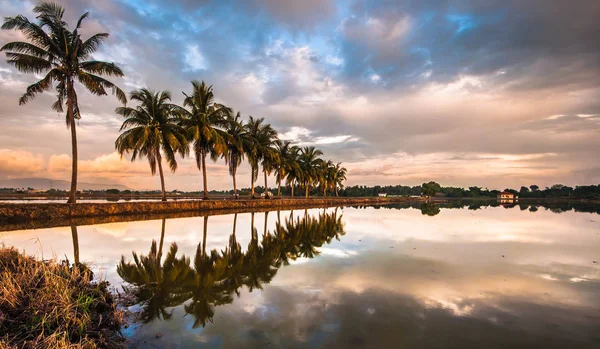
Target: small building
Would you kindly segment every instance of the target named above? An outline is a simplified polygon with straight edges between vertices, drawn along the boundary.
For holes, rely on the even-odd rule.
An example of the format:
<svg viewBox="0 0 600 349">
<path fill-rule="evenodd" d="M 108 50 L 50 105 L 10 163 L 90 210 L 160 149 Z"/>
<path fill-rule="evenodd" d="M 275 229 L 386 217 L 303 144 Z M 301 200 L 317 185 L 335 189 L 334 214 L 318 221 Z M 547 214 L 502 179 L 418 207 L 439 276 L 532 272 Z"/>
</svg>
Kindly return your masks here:
<svg viewBox="0 0 600 349">
<path fill-rule="evenodd" d="M 378 196 L 381 197 L 387 197 L 387 193 L 378 193 Z"/>
<path fill-rule="evenodd" d="M 516 197 L 513 193 L 505 191 L 502 192 L 501 192 L 497 195 L 497 199 L 506 200 L 512 200 L 516 199 Z"/>
</svg>

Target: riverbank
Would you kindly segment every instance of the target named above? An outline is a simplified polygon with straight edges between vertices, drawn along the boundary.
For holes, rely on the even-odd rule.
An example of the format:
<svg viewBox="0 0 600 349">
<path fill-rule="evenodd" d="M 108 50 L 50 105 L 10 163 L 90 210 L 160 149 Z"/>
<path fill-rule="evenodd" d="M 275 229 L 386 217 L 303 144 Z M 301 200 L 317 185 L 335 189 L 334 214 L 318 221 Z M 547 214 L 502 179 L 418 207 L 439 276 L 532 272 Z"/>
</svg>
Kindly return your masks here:
<svg viewBox="0 0 600 349">
<path fill-rule="evenodd" d="M 91 222 L 86 224 L 98 224 L 103 219 L 110 221 L 110 217 L 128 217 L 134 220 L 159 214 L 164 215 L 173 215 L 186 214 L 190 216 L 202 214 L 212 214 L 269 210 L 276 210 L 361 205 L 381 205 L 397 203 L 420 202 L 424 199 L 403 197 L 385 198 L 374 197 L 368 198 L 335 198 L 330 198 L 264 199 L 216 200 L 195 200 L 154 202 L 83 203 L 72 204 L 52 203 L 0 203 L 0 230 L 13 230 L 6 227 L 21 227 L 27 229 L 65 225 L 85 225 L 86 220 Z"/>
<path fill-rule="evenodd" d="M 0 348 L 124 348 L 124 341 L 120 333 L 122 319 L 121 312 L 117 310 L 113 297 L 107 289 L 107 282 L 93 282 L 93 273 L 83 265 L 71 265 L 67 262 L 60 262 L 56 260 L 40 261 L 22 254 L 14 248 L 0 246 L 0 312 Z"/>
</svg>

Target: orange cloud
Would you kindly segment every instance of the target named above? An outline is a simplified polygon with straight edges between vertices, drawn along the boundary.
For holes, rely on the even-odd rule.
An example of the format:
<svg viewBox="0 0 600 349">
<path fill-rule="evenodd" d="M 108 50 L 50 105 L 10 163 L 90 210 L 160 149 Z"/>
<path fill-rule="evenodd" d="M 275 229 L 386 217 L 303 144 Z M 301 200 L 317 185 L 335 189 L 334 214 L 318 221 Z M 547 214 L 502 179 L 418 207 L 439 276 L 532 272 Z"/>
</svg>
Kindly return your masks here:
<svg viewBox="0 0 600 349">
<path fill-rule="evenodd" d="M 30 152 L 16 150 L 0 149 L 0 173 L 11 175 L 17 174 L 19 175 L 37 173 L 45 170 L 45 165 L 43 155 L 36 155 Z"/>
</svg>

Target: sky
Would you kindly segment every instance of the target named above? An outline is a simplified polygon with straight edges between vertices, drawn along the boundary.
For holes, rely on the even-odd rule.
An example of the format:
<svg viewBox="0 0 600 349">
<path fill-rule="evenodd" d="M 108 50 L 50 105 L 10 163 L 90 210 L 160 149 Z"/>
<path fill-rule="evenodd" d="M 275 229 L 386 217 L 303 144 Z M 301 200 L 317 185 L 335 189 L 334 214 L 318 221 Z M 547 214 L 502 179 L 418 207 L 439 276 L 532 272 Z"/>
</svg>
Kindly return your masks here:
<svg viewBox="0 0 600 349">
<path fill-rule="evenodd" d="M 348 171 L 346 185 L 416 185 L 432 180 L 448 186 L 478 186 L 500 189 L 535 184 L 542 187 L 556 184 L 579 185 L 600 183 L 600 51 L 600 2 L 596 0 L 344 0 L 199 0 L 160 1 L 156 0 L 61 0 L 71 27 L 83 12 L 91 12 L 82 29 L 84 37 L 103 31 L 111 35 L 94 58 L 117 63 L 126 72 L 123 78 L 113 79 L 125 92 L 142 87 L 173 92 L 173 103 L 183 102 L 183 93 L 191 91 L 191 80 L 203 80 L 212 85 L 218 100 L 244 116 L 264 117 L 280 134 L 280 138 L 322 149 L 326 158 L 343 162 Z M 18 106 L 18 98 L 37 77 L 17 72 L 2 59 L 0 69 L 0 179 L 35 177 L 70 180 L 70 135 L 62 116 L 51 110 L 54 93 L 43 94 L 24 106 Z M 114 146 L 122 119 L 113 110 L 120 105 L 115 96 L 93 97 L 79 88 L 81 116 L 78 126 L 80 181 L 95 183 L 120 183 L 134 189 L 159 189 L 159 176 L 152 177 L 146 160 L 131 162 L 115 153 Z M 201 190 L 201 175 L 192 158 L 179 160 L 178 172 L 166 176 L 167 190 Z M 209 189 L 230 189 L 233 184 L 223 160 L 208 165 Z M 0 17 L 24 15 L 33 20 L 34 1 L 0 0 Z M 250 171 L 246 164 L 238 172 L 238 186 L 249 187 Z M 16 31 L 0 31 L 0 44 L 24 38 Z"/>
</svg>

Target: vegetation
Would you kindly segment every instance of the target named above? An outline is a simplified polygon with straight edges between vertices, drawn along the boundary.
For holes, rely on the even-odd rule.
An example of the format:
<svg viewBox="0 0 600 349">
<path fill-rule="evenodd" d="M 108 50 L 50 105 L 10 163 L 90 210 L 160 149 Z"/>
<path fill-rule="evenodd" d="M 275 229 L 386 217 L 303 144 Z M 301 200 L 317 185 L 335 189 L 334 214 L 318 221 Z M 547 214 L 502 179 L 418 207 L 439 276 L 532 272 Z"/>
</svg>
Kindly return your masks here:
<svg viewBox="0 0 600 349">
<path fill-rule="evenodd" d="M 421 187 L 421 191 L 422 195 L 429 197 L 435 196 L 441 189 L 441 186 L 437 183 L 432 181 L 427 183 L 423 183 Z"/>
<path fill-rule="evenodd" d="M 0 50 L 6 52 L 7 62 L 23 73 L 46 74 L 42 79 L 27 87 L 26 91 L 19 101 L 20 106 L 25 104 L 39 94 L 50 90 L 54 87 L 57 93 L 52 109 L 60 113 L 64 113 L 64 105 L 66 101 L 66 124 L 71 132 L 72 160 L 72 173 L 70 195 L 67 203 L 75 203 L 77 190 L 77 169 L 78 157 L 76 127 L 76 122 L 81 116 L 75 85 L 76 80 L 91 93 L 97 95 L 106 95 L 109 88 L 122 103 L 126 102 L 126 94 L 111 82 L 101 77 L 100 75 L 121 77 L 124 73 L 115 64 L 91 59 L 90 55 L 98 50 L 109 34 L 100 32 L 83 41 L 78 31 L 89 14 L 87 12 L 80 17 L 72 31 L 63 19 L 64 8 L 57 4 L 43 1 L 34 7 L 33 12 L 37 14 L 37 23 L 32 22 L 22 15 L 5 18 L 2 29 L 20 31 L 28 41 L 24 42 L 8 42 Z"/>
<path fill-rule="evenodd" d="M 454 187 L 445 187 L 441 186 L 437 187 L 435 182 L 429 182 L 434 184 L 425 183 L 424 186 L 404 186 L 400 185 L 392 186 L 353 186 L 347 187 L 340 191 L 340 196 L 357 197 L 361 197 L 376 196 L 380 193 L 384 193 L 390 196 L 412 196 L 427 195 L 423 188 L 432 188 L 436 191 L 427 191 L 428 194 L 439 195 L 450 198 L 496 198 L 501 191 L 500 190 L 484 188 L 473 186 L 468 188 Z M 579 186 L 571 187 L 559 184 L 541 189 L 536 184 L 529 187 L 522 187 L 518 190 L 506 188 L 502 191 L 510 192 L 522 198 L 537 198 L 546 199 L 559 198 L 582 199 L 600 199 L 600 185 Z"/>
<path fill-rule="evenodd" d="M 241 165 L 245 155 L 244 149 L 248 148 L 249 137 L 247 131 L 242 122 L 240 113 L 238 112 L 235 116 L 229 115 L 226 120 L 225 132 L 227 133 L 225 141 L 228 150 L 224 152 L 223 157 L 228 167 L 229 173 L 232 177 L 233 181 L 233 193 L 234 197 L 238 197 L 236 178 L 237 169 Z"/>
<path fill-rule="evenodd" d="M 151 174 L 155 174 L 158 167 L 161 182 L 162 200 L 166 202 L 166 194 L 162 162 L 163 155 L 171 170 L 175 172 L 177 165 L 175 154 L 180 153 L 183 157 L 189 152 L 188 145 L 187 133 L 180 123 L 179 107 L 170 103 L 171 95 L 168 91 L 155 92 L 142 88 L 131 93 L 130 99 L 141 104 L 135 108 L 125 107 L 117 108 L 116 113 L 126 118 L 121 127 L 120 131 L 124 131 L 115 142 L 115 147 L 121 156 L 130 152 L 132 161 L 139 157 L 147 157 L 150 166 Z"/>
<path fill-rule="evenodd" d="M 0 348 L 124 348 L 123 340 L 120 334 L 121 314 L 116 308 L 111 295 L 108 291 L 106 282 L 91 283 L 94 274 L 82 264 L 69 265 L 68 261 L 60 263 L 55 260 L 47 261 L 39 261 L 23 255 L 13 248 L 0 247 L 0 313 Z"/>
<path fill-rule="evenodd" d="M 204 82 L 192 81 L 193 90 L 191 95 L 185 94 L 184 107 L 189 107 L 191 111 L 181 108 L 182 117 L 181 119 L 182 125 L 187 129 L 188 140 L 192 145 L 194 152 L 198 169 L 202 171 L 204 196 L 204 199 L 209 199 L 208 195 L 206 165 L 206 158 L 208 154 L 214 162 L 227 150 L 223 128 L 227 125 L 226 117 L 231 115 L 232 110 L 220 104 L 214 103 L 214 95 L 212 90 L 212 86 L 207 86 Z"/>
<path fill-rule="evenodd" d="M 213 250 L 207 253 L 206 242 L 208 216 L 204 218 L 203 240 L 197 247 L 193 263 L 185 255 L 177 257 L 178 248 L 176 244 L 172 244 L 165 258 L 161 259 L 161 248 L 153 241 L 148 256 L 140 256 L 133 252 L 133 262 L 127 262 L 124 255 L 118 267 L 117 272 L 129 285 L 124 288 L 142 307 L 139 317 L 142 322 L 149 322 L 155 319 L 169 320 L 173 314 L 167 309 L 183 304 L 186 313 L 194 317 L 194 327 L 204 326 L 214 319 L 215 307 L 233 302 L 235 294 L 239 296 L 241 288 L 245 286 L 248 290 L 261 289 L 263 284 L 268 283 L 274 278 L 279 268 L 300 257 L 311 258 L 319 254 L 318 248 L 345 233 L 341 219 L 336 212 L 329 213 L 323 212 L 316 217 L 308 216 L 305 211 L 304 217 L 295 219 L 285 217 L 283 223 L 278 211 L 278 220 L 274 231 L 268 232 L 266 226 L 267 217 L 261 238 L 259 243 L 258 231 L 254 225 L 254 212 L 251 221 L 251 240 L 244 254 L 237 240 L 236 232 L 237 215 L 234 215 L 232 231 L 227 248 L 222 251 Z"/>
<path fill-rule="evenodd" d="M 262 118 L 251 118 L 244 124 L 239 113 L 234 117 L 231 108 L 216 102 L 212 86 L 204 82 L 192 81 L 192 92 L 185 95 L 182 107 L 169 103 L 172 95 L 167 91 L 154 92 L 144 88 L 131 92 L 131 99 L 139 103 L 137 107 L 121 107 L 116 109 L 116 113 L 126 118 L 121 127 L 122 133 L 114 144 L 119 154 L 131 153 L 132 162 L 139 157 L 147 157 L 153 175 L 158 171 L 161 178 L 162 199 L 167 200 L 162 163 L 164 157 L 173 173 L 177 167 L 175 154 L 188 155 L 190 145 L 195 155 L 197 167 L 202 172 L 204 200 L 209 198 L 206 162 L 207 155 L 213 161 L 223 158 L 229 167 L 229 172 L 233 179 L 233 193 L 237 197 L 236 171 L 246 157 L 251 167 L 251 196 L 255 196 L 254 186 L 261 166 L 266 189 L 268 175 L 276 172 L 279 196 L 283 180 L 290 186 L 297 182 L 302 183 L 308 197 L 310 189 L 320 183 L 323 195 L 329 190 L 337 192 L 346 176 L 333 177 L 333 163 L 319 158 L 323 153 L 313 148 L 306 148 L 310 153 L 303 152 L 288 143 L 284 150 L 275 129 Z M 34 9 L 39 23 L 30 22 L 25 16 L 7 17 L 1 28 L 20 30 L 30 42 L 12 42 L 3 46 L 0 50 L 6 52 L 8 62 L 24 73 L 47 73 L 43 79 L 28 87 L 19 102 L 23 105 L 38 94 L 56 87 L 57 99 L 51 108 L 63 113 L 63 103 L 67 103 L 66 122 L 71 131 L 72 145 L 72 174 L 71 189 L 68 202 L 75 203 L 77 192 L 77 146 L 75 121 L 81 117 L 75 86 L 75 79 L 92 93 L 105 96 L 110 88 L 122 103 L 126 102 L 125 92 L 99 75 L 122 77 L 124 72 L 114 64 L 90 59 L 108 36 L 107 32 L 96 34 L 84 41 L 78 32 L 88 13 L 82 15 L 72 32 L 63 20 L 64 8 L 57 4 L 41 1 Z"/>
</svg>

